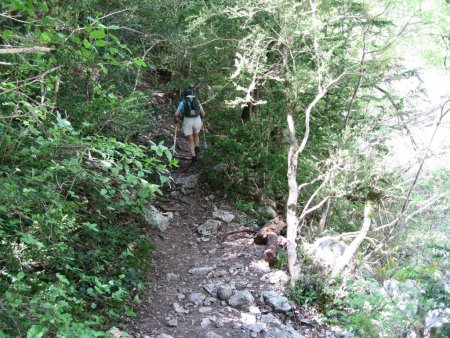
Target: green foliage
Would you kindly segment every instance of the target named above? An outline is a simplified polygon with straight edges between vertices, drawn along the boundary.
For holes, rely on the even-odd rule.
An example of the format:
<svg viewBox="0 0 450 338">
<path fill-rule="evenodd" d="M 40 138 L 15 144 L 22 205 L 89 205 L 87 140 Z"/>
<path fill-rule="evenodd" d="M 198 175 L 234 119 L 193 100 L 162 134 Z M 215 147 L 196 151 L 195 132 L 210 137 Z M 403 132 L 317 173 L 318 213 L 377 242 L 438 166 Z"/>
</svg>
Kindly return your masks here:
<svg viewBox="0 0 450 338">
<path fill-rule="evenodd" d="M 146 65 L 133 59 L 130 48 L 122 43 L 123 37 L 118 25 L 108 25 L 86 14 L 102 16 L 101 6 L 95 3 L 83 1 L 62 7 L 53 2 L 27 1 L 12 1 L 1 4 L 2 12 L 21 20 L 11 20 L 4 16 L 0 17 L 4 44 L 12 47 L 33 46 L 47 46 L 53 51 L 6 55 L 1 66 L 0 161 L 0 253 L 2 260 L 0 271 L 0 336 L 28 336 L 91 337 L 108 335 L 102 330 L 111 318 L 117 318 L 124 313 L 132 315 L 132 303 L 140 301 L 135 293 L 144 288 L 143 277 L 148 271 L 151 245 L 141 229 L 143 210 L 150 199 L 162 194 L 161 187 L 172 182 L 167 168 L 177 164 L 164 143 L 150 143 L 148 147 L 126 141 L 148 130 L 146 99 L 140 92 L 131 93 L 132 81 L 128 74 Z"/>
</svg>

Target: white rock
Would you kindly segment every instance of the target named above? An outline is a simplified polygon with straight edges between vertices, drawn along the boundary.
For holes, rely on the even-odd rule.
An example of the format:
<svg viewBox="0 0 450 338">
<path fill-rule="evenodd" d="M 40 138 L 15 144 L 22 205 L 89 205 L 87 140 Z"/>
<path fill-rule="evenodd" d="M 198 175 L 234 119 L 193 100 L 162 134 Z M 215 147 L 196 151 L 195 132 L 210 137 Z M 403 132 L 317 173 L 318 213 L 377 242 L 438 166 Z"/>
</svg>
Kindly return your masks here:
<svg viewBox="0 0 450 338">
<path fill-rule="evenodd" d="M 446 327 L 450 326 L 450 308 L 447 308 L 443 309 L 436 309 L 428 312 L 428 313 L 425 319 L 425 337 L 427 337 L 431 336 L 431 332 L 443 326 L 447 326 Z"/>
<path fill-rule="evenodd" d="M 155 337 L 158 338 L 173 338 L 173 336 L 167 334 L 161 333 L 163 334 L 159 334 L 158 336 Z"/>
<path fill-rule="evenodd" d="M 115 338 L 121 338 L 122 336 L 122 331 L 116 327 L 112 327 L 109 331 L 110 334 Z"/>
<path fill-rule="evenodd" d="M 224 222 L 229 223 L 233 221 L 235 217 L 234 214 L 231 213 L 227 211 L 222 210 L 218 210 L 214 212 L 213 213 L 213 218 L 220 220 Z"/>
<path fill-rule="evenodd" d="M 285 272 L 281 270 L 277 270 L 264 275 L 260 278 L 262 279 L 260 280 L 267 281 L 272 284 L 280 284 L 282 285 L 288 282 L 289 281 L 289 277 L 286 272 Z"/>
<path fill-rule="evenodd" d="M 267 331 L 267 327 L 266 324 L 259 322 L 252 324 L 247 326 L 248 329 L 252 332 L 259 333 L 263 331 Z"/>
<path fill-rule="evenodd" d="M 387 294 L 388 297 L 395 301 L 397 307 L 409 318 L 413 318 L 417 312 L 419 304 L 420 290 L 418 284 L 413 280 L 407 280 L 403 282 L 391 279 L 384 281 L 383 286 L 382 293 Z"/>
<path fill-rule="evenodd" d="M 200 324 L 202 328 L 205 328 L 209 326 L 211 322 L 209 318 L 203 318 Z"/>
<path fill-rule="evenodd" d="M 171 220 L 173 219 L 173 215 L 171 212 L 163 213 L 159 211 L 152 205 L 148 205 L 146 209 L 145 211 L 144 209 L 144 218 L 147 223 L 148 224 L 153 227 L 161 231 L 165 231 L 169 225 Z"/>
<path fill-rule="evenodd" d="M 217 220 L 208 219 L 202 224 L 197 227 L 197 232 L 203 236 L 209 236 L 217 234 L 220 229 L 222 225 L 222 222 Z"/>
<path fill-rule="evenodd" d="M 308 253 L 312 255 L 315 261 L 320 261 L 326 265 L 330 267 L 335 266 L 337 262 L 341 257 L 347 247 L 345 243 L 341 241 L 337 242 L 329 239 L 319 238 L 307 249 Z"/>
<path fill-rule="evenodd" d="M 198 309 L 199 313 L 208 313 L 212 312 L 212 308 L 210 307 L 201 307 Z"/>
</svg>

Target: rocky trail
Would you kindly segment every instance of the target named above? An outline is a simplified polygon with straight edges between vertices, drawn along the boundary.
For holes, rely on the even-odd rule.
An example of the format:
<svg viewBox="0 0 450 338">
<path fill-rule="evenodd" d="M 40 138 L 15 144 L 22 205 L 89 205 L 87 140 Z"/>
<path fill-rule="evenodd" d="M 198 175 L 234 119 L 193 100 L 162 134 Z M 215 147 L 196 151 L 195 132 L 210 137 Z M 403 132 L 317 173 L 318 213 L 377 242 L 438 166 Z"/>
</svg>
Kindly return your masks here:
<svg viewBox="0 0 450 338">
<path fill-rule="evenodd" d="M 265 246 L 254 245 L 252 234 L 241 233 L 230 235 L 221 243 L 222 235 L 239 228 L 243 228 L 245 216 L 232 208 L 223 197 L 223 191 L 213 191 L 199 176 L 195 167 L 186 160 L 182 160 L 179 169 L 173 173 L 175 183 L 164 199 L 156 203 L 149 217 L 160 229 L 149 229 L 149 236 L 154 242 L 153 260 L 155 264 L 149 273 L 150 289 L 141 296 L 142 302 L 135 310 L 137 316 L 110 330 L 115 337 L 121 337 L 125 331 L 132 338 L 187 338 L 254 337 L 277 338 L 319 337 L 338 337 L 337 332 L 319 325 L 296 310 L 282 294 L 288 277 L 285 271 L 272 268 L 262 259 Z M 184 140 L 179 139 L 181 150 L 177 150 L 180 158 L 188 158 L 187 147 Z"/>
</svg>

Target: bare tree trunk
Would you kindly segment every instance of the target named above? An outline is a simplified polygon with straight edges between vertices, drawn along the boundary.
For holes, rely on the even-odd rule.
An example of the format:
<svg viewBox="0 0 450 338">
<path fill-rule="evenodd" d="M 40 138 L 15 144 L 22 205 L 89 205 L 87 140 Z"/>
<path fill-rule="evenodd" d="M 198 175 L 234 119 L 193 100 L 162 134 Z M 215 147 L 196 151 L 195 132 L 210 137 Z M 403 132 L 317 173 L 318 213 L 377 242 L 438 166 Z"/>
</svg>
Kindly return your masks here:
<svg viewBox="0 0 450 338">
<path fill-rule="evenodd" d="M 290 144 L 288 158 L 288 170 L 287 174 L 289 191 L 287 203 L 286 223 L 287 225 L 287 244 L 288 266 L 291 279 L 291 285 L 294 285 L 296 280 L 298 279 L 299 272 L 299 268 L 297 265 L 297 245 L 296 241 L 298 225 L 298 220 L 296 213 L 298 194 L 297 171 L 298 160 L 297 147 L 297 141 L 295 133 L 295 126 L 292 109 L 288 106 L 288 112 L 287 119 L 289 131 Z"/>
<path fill-rule="evenodd" d="M 319 234 L 323 232 L 325 228 L 325 227 L 328 217 L 331 205 L 331 198 L 329 198 L 326 203 L 325 209 L 322 214 L 321 217 L 319 224 Z"/>
<path fill-rule="evenodd" d="M 373 201 L 369 199 L 365 202 L 364 214 L 364 218 L 363 223 L 361 229 L 358 234 L 347 248 L 342 256 L 337 262 L 332 272 L 332 277 L 336 277 L 347 265 L 351 260 L 354 255 L 365 238 L 370 228 L 372 214 L 374 207 Z"/>
</svg>

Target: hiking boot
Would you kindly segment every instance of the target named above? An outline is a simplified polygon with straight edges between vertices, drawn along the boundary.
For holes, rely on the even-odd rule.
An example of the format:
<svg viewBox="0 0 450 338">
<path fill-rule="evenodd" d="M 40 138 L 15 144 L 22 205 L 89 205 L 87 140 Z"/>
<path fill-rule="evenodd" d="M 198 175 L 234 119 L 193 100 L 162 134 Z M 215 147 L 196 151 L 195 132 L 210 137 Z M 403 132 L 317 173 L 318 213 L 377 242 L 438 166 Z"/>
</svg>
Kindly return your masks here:
<svg viewBox="0 0 450 338">
<path fill-rule="evenodd" d="M 198 159 L 197 156 L 193 156 L 192 159 L 192 164 L 196 163 Z"/>
<path fill-rule="evenodd" d="M 196 155 L 199 155 L 200 151 L 200 147 L 199 146 L 195 146 L 195 151 Z"/>
</svg>

